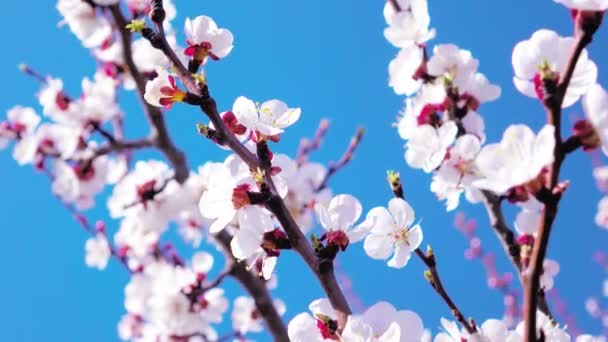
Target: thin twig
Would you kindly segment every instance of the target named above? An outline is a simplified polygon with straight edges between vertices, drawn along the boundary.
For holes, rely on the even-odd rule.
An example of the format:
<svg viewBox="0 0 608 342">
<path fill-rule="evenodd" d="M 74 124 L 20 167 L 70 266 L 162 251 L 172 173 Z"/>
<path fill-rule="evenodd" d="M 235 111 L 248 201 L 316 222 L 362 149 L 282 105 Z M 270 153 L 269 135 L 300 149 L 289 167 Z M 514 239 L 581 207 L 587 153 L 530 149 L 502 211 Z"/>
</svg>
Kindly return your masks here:
<svg viewBox="0 0 608 342">
<path fill-rule="evenodd" d="M 539 306 L 538 295 L 540 288 L 540 277 L 543 271 L 543 264 L 546 254 L 553 224 L 558 211 L 558 207 L 564 188 L 558 187 L 559 176 L 562 164 L 566 156 L 561 134 L 561 107 L 570 81 L 575 69 L 577 62 L 585 47 L 591 42 L 594 31 L 577 31 L 574 47 L 565 71 L 562 75 L 553 94 L 549 94 L 543 103 L 547 112 L 547 123 L 555 126 L 554 135 L 555 142 L 554 155 L 554 161 L 548 171 L 546 186 L 541 197 L 545 205 L 539 228 L 532 252 L 530 266 L 523 274 L 524 286 L 524 304 L 525 340 L 531 342 L 536 341 L 536 312 Z"/>
<path fill-rule="evenodd" d="M 484 202 L 491 225 L 502 244 L 505 251 L 518 273 L 521 271 L 521 250 L 519 245 L 516 240 L 514 232 L 511 229 L 506 223 L 502 209 L 502 202 L 500 197 L 489 191 L 483 189 L 482 193 L 484 197 Z"/>
<path fill-rule="evenodd" d="M 226 230 L 224 230 L 214 236 L 224 250 L 226 259 L 233 261 L 233 267 L 230 268 L 230 275 L 237 279 L 253 299 L 258 311 L 263 318 L 269 331 L 273 336 L 276 341 L 289 341 L 289 339 L 285 325 L 280 316 L 274 304 L 266 286 L 265 281 L 258 277 L 248 270 L 244 264 L 236 261 L 232 255 L 230 244 L 232 238 Z"/>
<path fill-rule="evenodd" d="M 310 154 L 312 152 L 319 148 L 327 132 L 329 127 L 329 121 L 326 119 L 322 119 L 319 123 L 318 127 L 315 133 L 313 138 L 310 140 L 303 138 L 300 143 L 300 146 L 297 153 L 296 158 L 298 165 L 302 165 L 307 161 Z"/>
<path fill-rule="evenodd" d="M 466 319 L 459 307 L 457 306 L 443 286 L 437 267 L 435 255 L 432 251 L 427 254 L 418 248 L 414 252 L 418 257 L 426 266 L 428 269 L 428 273 L 427 280 L 436 292 L 444 301 L 451 311 L 454 317 L 469 334 L 474 334 L 477 330 L 473 322 Z M 395 185 L 402 183 L 398 177 L 391 179 L 390 184 L 391 188 L 395 187 Z M 394 192 L 392 193 L 398 198 L 404 199 L 403 192 L 399 194 Z"/>
<path fill-rule="evenodd" d="M 133 60 L 131 42 L 131 33 L 125 28 L 128 23 L 121 10 L 119 5 L 114 5 L 109 7 L 111 13 L 115 21 L 118 30 L 120 34 L 123 51 L 123 56 L 128 70 L 136 84 L 139 97 L 142 104 L 151 127 L 151 131 L 150 135 L 156 146 L 165 156 L 175 170 L 175 179 L 181 184 L 189 177 L 189 170 L 184 153 L 175 146 L 168 132 L 163 115 L 160 109 L 147 103 L 144 98 L 146 81 L 139 71 Z"/>
<path fill-rule="evenodd" d="M 318 259 L 312 247 L 291 215 L 286 205 L 278 195 L 273 181 L 270 176 L 269 170 L 265 170 L 264 180 L 273 194 L 267 204 L 267 208 L 275 215 L 288 236 L 293 249 L 302 257 L 321 284 L 331 304 L 335 311 L 340 330 L 344 327 L 351 310 L 345 297 L 336 280 L 332 263 L 323 262 Z M 179 78 L 182 83 L 190 93 L 200 96 L 200 107 L 214 125 L 217 133 L 217 142 L 230 148 L 248 165 L 251 170 L 258 170 L 261 166 L 259 159 L 244 146 L 225 125 L 218 111 L 215 99 L 210 95 L 208 86 L 198 84 L 178 58 L 167 42 L 161 20 L 155 23 L 156 33 L 151 37 L 147 37 L 153 46 L 161 50 L 170 59 Z"/>
<path fill-rule="evenodd" d="M 359 128 L 356 133 L 351 139 L 349 144 L 346 150 L 341 157 L 338 162 L 330 162 L 327 172 L 323 180 L 316 190 L 317 192 L 324 189 L 328 186 L 329 181 L 331 177 L 345 166 L 352 160 L 355 151 L 361 142 L 363 138 L 364 132 L 365 132 L 363 128 Z"/>
</svg>

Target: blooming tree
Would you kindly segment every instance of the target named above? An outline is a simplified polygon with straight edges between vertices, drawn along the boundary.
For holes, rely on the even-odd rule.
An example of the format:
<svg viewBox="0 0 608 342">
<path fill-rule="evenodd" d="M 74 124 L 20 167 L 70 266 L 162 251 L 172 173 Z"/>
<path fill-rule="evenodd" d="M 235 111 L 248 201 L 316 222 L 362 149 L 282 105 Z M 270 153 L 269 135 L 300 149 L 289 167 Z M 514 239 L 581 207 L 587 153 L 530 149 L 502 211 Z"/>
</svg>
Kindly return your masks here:
<svg viewBox="0 0 608 342">
<path fill-rule="evenodd" d="M 608 0 L 554 0 L 570 9 L 574 32 L 566 38 L 549 29 L 540 29 L 514 46 L 512 56 L 515 89 L 541 103 L 547 114 L 546 124 L 535 130 L 524 124 L 506 126 L 501 141 L 487 142 L 481 104 L 499 99 L 502 90 L 480 72 L 480 64 L 471 52 L 452 44 L 435 44 L 426 0 L 389 0 L 384 5 L 385 37 L 399 51 L 388 65 L 389 84 L 406 102 L 396 124 L 398 135 L 405 141 L 404 162 L 394 168 L 406 165 L 431 175 L 429 188 L 450 212 L 458 208 L 463 194 L 466 201 L 485 206 L 493 227 L 515 269 L 524 295 L 520 302 L 509 279 L 491 277 L 508 300 L 510 318 L 470 318 L 459 308 L 463 298 L 452 298 L 439 270 L 448 260 L 438 257 L 424 237 L 424 224 L 415 218 L 416 199 L 405 192 L 397 171 L 387 171 L 387 182 L 393 196 L 374 208 L 366 208 L 351 194 L 333 194 L 328 181 L 353 158 L 364 132 L 359 129 L 339 161 L 326 166 L 310 160 L 310 153 L 320 146 L 328 126 L 323 120 L 314 138 L 302 144 L 296 156 L 272 152 L 302 115 L 302 109 L 270 97 L 262 103 L 240 95 L 221 112 L 204 71 L 230 55 L 235 40 L 232 32 L 205 14 L 185 19 L 182 37 L 174 20 L 177 11 L 171 0 L 58 0 L 56 6 L 70 30 L 99 62 L 93 76 L 82 80 L 82 94 L 68 94 L 61 79 L 43 75 L 23 64 L 21 70 L 41 82 L 38 98 L 42 116 L 31 107 L 14 106 L 0 125 L 0 148 L 11 148 L 17 163 L 35 168 L 50 179 L 52 192 L 90 236 L 85 245 L 85 265 L 102 270 L 112 261 L 122 264 L 130 278 L 125 288 L 125 314 L 118 324 L 120 339 L 138 341 L 204 341 L 247 340 L 264 329 L 278 341 L 571 341 L 605 341 L 602 337 L 573 333 L 551 313 L 546 294 L 552 288 L 561 266 L 545 256 L 559 203 L 569 184 L 559 176 L 562 164 L 571 153 L 600 148 L 608 154 L 608 92 L 597 83 L 598 67 L 586 50 L 601 23 Z M 380 301 L 360 312 L 354 313 L 337 277 L 335 263 L 353 248 L 362 248 L 370 258 L 386 261 L 386 267 L 403 269 L 416 259 L 426 267 L 424 278 L 447 307 L 438 317 L 442 331 L 427 329 L 417 313 Z M 282 320 L 287 304 L 270 294 L 278 284 L 275 273 L 285 252 L 299 255 L 325 294 L 287 322 Z M 227 157 L 192 168 L 185 153 L 174 142 L 165 122 L 174 106 L 183 106 L 205 114 L 209 122 L 192 124 L 191 134 L 201 134 L 206 144 L 230 151 Z M 122 88 L 139 96 L 151 133 L 137 140 L 123 137 L 124 114 L 117 97 Z M 457 225 L 471 243 L 466 256 L 483 260 L 489 275 L 497 273 L 475 233 L 476 225 L 459 216 Z M 96 203 L 98 195 L 110 187 L 112 192 L 106 203 L 112 221 L 92 221 L 85 214 Z M 562 110 L 580 101 L 587 117 L 575 123 L 570 134 L 562 129 Z M 177 227 L 180 238 L 195 250 L 190 258 L 183 257 L 178 249 L 160 239 L 170 227 Z M 221 285 L 230 276 L 244 287 L 248 295 L 231 298 Z M 208 273 L 218 267 L 210 249 L 223 251 L 225 268 L 213 280 Z M 597 225 L 608 226 L 608 198 L 598 204 Z M 165 160 L 138 160 L 136 151 L 155 148 Z M 521 208 L 511 229 L 502 212 L 507 204 Z M 607 184 L 608 170 L 600 167 L 593 172 L 600 186 Z M 218 323 L 231 319 L 232 332 L 217 331 Z M 596 300 L 589 299 L 588 310 L 601 317 Z M 321 235 L 311 229 L 321 227 Z"/>
</svg>

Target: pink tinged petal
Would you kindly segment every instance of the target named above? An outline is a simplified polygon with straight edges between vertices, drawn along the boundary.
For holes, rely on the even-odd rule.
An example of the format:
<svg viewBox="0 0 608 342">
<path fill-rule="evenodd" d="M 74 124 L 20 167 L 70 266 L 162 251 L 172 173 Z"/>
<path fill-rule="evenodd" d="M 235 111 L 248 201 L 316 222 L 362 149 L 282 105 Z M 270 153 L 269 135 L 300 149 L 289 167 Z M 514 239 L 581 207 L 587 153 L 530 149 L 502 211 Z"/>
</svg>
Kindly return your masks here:
<svg viewBox="0 0 608 342">
<path fill-rule="evenodd" d="M 385 301 L 381 301 L 369 307 L 364 313 L 363 316 L 364 321 L 368 323 L 373 329 L 376 334 L 380 334 L 388 329 L 392 322 L 394 322 L 397 312 L 393 305 Z"/>
<path fill-rule="evenodd" d="M 490 341 L 504 341 L 507 337 L 508 333 L 507 329 L 505 325 L 502 321 L 494 319 L 488 319 L 482 324 L 481 329 L 481 333 L 484 337 Z"/>
<path fill-rule="evenodd" d="M 332 228 L 341 230 L 345 230 L 353 225 L 359 218 L 362 212 L 362 206 L 358 199 L 348 194 L 336 195 L 330 202 L 328 209 L 329 217 L 333 225 Z"/>
<path fill-rule="evenodd" d="M 539 225 L 541 221 L 541 213 L 536 211 L 523 210 L 518 213 L 514 225 L 516 230 L 521 234 L 527 234 L 531 235 L 536 233 L 538 229 Z"/>
<path fill-rule="evenodd" d="M 387 235 L 382 235 L 370 234 L 365 238 L 364 243 L 364 249 L 367 255 L 373 259 L 384 260 L 388 259 L 393 251 L 393 241 L 391 237 Z"/>
<path fill-rule="evenodd" d="M 395 321 L 398 323 L 403 333 L 398 341 L 401 342 L 416 342 L 421 341 L 424 334 L 424 326 L 421 318 L 415 312 L 407 310 L 397 312 Z"/>
<path fill-rule="evenodd" d="M 552 276 L 556 276 L 559 273 L 560 269 L 560 265 L 555 260 L 549 259 L 545 259 L 543 265 L 543 272 L 547 274 Z"/>
<path fill-rule="evenodd" d="M 388 266 L 394 268 L 402 268 L 406 266 L 411 256 L 411 250 L 409 246 L 405 244 L 396 244 L 395 247 L 395 251 L 393 256 L 387 263 Z"/>
<path fill-rule="evenodd" d="M 408 203 L 404 200 L 400 198 L 394 198 L 389 201 L 388 208 L 396 224 L 397 228 L 404 229 L 408 228 L 414 222 L 415 216 L 414 211 Z"/>
</svg>

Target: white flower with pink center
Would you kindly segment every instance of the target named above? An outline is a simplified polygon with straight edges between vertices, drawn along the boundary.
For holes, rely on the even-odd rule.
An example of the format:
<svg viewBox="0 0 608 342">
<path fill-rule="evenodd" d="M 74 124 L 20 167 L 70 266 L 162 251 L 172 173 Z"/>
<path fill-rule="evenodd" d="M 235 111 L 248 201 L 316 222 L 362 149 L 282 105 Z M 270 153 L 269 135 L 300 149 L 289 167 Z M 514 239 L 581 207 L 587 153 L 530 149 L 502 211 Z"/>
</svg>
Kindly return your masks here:
<svg viewBox="0 0 608 342">
<path fill-rule="evenodd" d="M 234 301 L 232 316 L 232 325 L 234 330 L 242 334 L 246 334 L 252 332 L 261 332 L 263 329 L 263 319 L 261 314 L 257 309 L 256 305 L 253 299 L 249 297 L 239 296 Z M 283 315 L 286 309 L 285 305 L 281 299 L 275 299 L 273 303 L 279 315 Z"/>
<path fill-rule="evenodd" d="M 180 102 L 184 100 L 186 96 L 185 92 L 177 87 L 175 77 L 167 72 L 163 67 L 157 67 L 156 70 L 157 76 L 152 80 L 146 83 L 144 98 L 150 104 L 157 107 L 163 107 L 167 109 L 171 108 L 172 104 L 176 102 Z"/>
<path fill-rule="evenodd" d="M 535 98 L 545 99 L 544 81 L 558 82 L 564 73 L 574 47 L 575 39 L 571 37 L 561 37 L 555 32 L 544 28 L 535 32 L 529 40 L 519 42 L 513 49 L 512 62 L 515 74 L 513 79 L 516 87 L 524 95 Z M 586 48 L 579 57 L 571 79 L 565 94 L 562 106 L 563 108 L 571 106 L 595 84 L 597 77 L 597 67 L 594 62 L 590 60 Z"/>
<path fill-rule="evenodd" d="M 57 9 L 64 18 L 61 24 L 67 24 L 72 32 L 73 32 L 86 48 L 91 48 L 96 47 L 102 44 L 107 38 L 111 37 L 112 32 L 112 28 L 106 17 L 97 14 L 95 8 L 85 1 L 79 0 L 59 0 L 56 5 Z"/>
<path fill-rule="evenodd" d="M 409 166 L 413 168 L 422 169 L 426 172 L 429 173 L 438 168 L 444 160 L 448 152 L 448 148 L 452 145 L 455 140 L 458 130 L 456 124 L 452 121 L 447 121 L 437 128 L 429 124 L 418 125 L 418 129 L 413 131 L 406 144 L 406 148 L 405 159 Z"/>
<path fill-rule="evenodd" d="M 414 211 L 406 201 L 400 198 L 392 198 L 388 204 L 388 209 L 384 207 L 375 207 L 368 213 L 365 223 L 372 227 L 364 242 L 364 248 L 368 256 L 374 259 L 385 260 L 392 256 L 387 265 L 394 268 L 403 268 L 408 262 L 412 252 L 416 250 L 420 245 L 423 239 L 423 234 L 421 228 L 418 224 L 413 225 L 415 217 Z"/>
<path fill-rule="evenodd" d="M 385 38 L 392 44 L 397 47 L 405 47 L 411 45 L 422 45 L 435 36 L 435 29 L 429 29 L 430 19 L 426 0 L 397 0 L 396 2 L 400 8 L 398 12 L 390 1 L 386 2 L 384 8 L 384 15 L 386 23 L 390 26 L 384 30 Z"/>
<path fill-rule="evenodd" d="M 233 35 L 228 29 L 218 28 L 213 19 L 207 16 L 199 16 L 193 19 L 187 18 L 185 22 L 185 33 L 187 38 L 188 48 L 184 50 L 185 55 L 190 56 L 199 61 L 204 62 L 207 56 L 214 60 L 218 60 L 227 56 L 231 51 L 233 47 Z"/>
<path fill-rule="evenodd" d="M 20 165 L 31 163 L 38 163 L 43 161 L 43 156 L 48 155 L 55 155 L 65 159 L 72 157 L 79 147 L 81 132 L 73 127 L 55 124 L 50 124 L 46 123 L 39 126 L 37 130 L 32 134 L 24 136 L 18 145 L 16 145 L 12 155 Z"/>
<path fill-rule="evenodd" d="M 368 232 L 370 228 L 365 222 L 355 227 L 354 225 L 360 217 L 362 212 L 362 206 L 358 199 L 348 194 L 335 195 L 328 204 L 320 203 L 315 206 L 317 217 L 320 223 L 326 231 L 321 238 L 321 240 L 327 240 L 327 243 L 337 246 L 342 250 L 345 250 L 349 244 L 362 240 Z"/>
<path fill-rule="evenodd" d="M 97 268 L 101 270 L 105 269 L 108 263 L 109 259 L 111 255 L 111 250 L 108 242 L 104 234 L 99 233 L 94 237 L 90 238 L 87 240 L 85 245 L 86 255 L 85 261 L 87 266 Z"/>
<path fill-rule="evenodd" d="M 7 111 L 7 121 L 0 122 L 0 149 L 6 148 L 7 145 L 13 140 L 17 140 L 17 145 L 23 137 L 33 134 L 41 119 L 32 108 L 28 107 L 16 106 Z"/>
<path fill-rule="evenodd" d="M 107 203 L 111 217 L 116 218 L 133 215 L 137 215 L 141 219 L 155 226 L 164 226 L 167 221 L 176 214 L 174 208 L 175 202 L 171 196 L 175 194 L 179 187 L 173 178 L 173 171 L 163 162 L 154 160 L 137 162 L 134 169 L 121 180 L 115 187 Z"/>
<path fill-rule="evenodd" d="M 389 84 L 397 95 L 412 95 L 420 88 L 422 81 L 419 77 L 419 72 L 423 62 L 423 51 L 419 46 L 413 45 L 409 45 L 400 50 L 396 57 L 389 63 Z"/>
<path fill-rule="evenodd" d="M 536 179 L 544 168 L 553 162 L 554 156 L 553 152 L 555 144 L 554 135 L 554 125 L 545 125 L 536 136 L 527 125 L 511 125 L 506 130 L 500 143 L 490 144 L 483 147 L 476 159 L 476 165 L 482 178 L 473 182 L 474 186 L 501 194 L 513 187 L 523 185 Z"/>
<path fill-rule="evenodd" d="M 288 333 L 289 337 L 292 342 L 321 342 L 329 340 L 339 340 L 339 334 L 337 331 L 338 326 L 335 317 L 335 313 L 328 299 L 323 298 L 312 301 L 308 308 L 312 314 L 305 312 L 297 315 L 288 323 Z"/>
<path fill-rule="evenodd" d="M 458 138 L 449 153 L 449 157 L 445 160 L 434 174 L 430 189 L 441 200 L 446 200 L 446 210 L 451 211 L 458 207 L 461 193 L 465 192 L 466 198 L 475 204 L 479 198 L 479 191 L 472 186 L 473 181 L 479 177 L 475 164 L 475 160 L 481 148 L 480 140 L 476 136 L 469 134 L 465 134 Z"/>
<path fill-rule="evenodd" d="M 594 84 L 583 97 L 582 102 L 585 113 L 594 130 L 592 139 L 599 139 L 604 154 L 608 155 L 608 93 L 598 84 Z M 583 145 L 586 143 L 597 146 L 597 141 L 583 141 Z"/>
<path fill-rule="evenodd" d="M 245 97 L 241 96 L 235 100 L 232 111 L 236 117 L 239 123 L 248 128 L 255 133 L 254 137 L 256 141 L 263 137 L 268 137 L 272 139 L 278 139 L 278 136 L 288 127 L 295 123 L 299 118 L 301 114 L 300 108 L 289 108 L 284 102 L 277 100 L 270 100 L 263 103 L 256 103 Z"/>
</svg>

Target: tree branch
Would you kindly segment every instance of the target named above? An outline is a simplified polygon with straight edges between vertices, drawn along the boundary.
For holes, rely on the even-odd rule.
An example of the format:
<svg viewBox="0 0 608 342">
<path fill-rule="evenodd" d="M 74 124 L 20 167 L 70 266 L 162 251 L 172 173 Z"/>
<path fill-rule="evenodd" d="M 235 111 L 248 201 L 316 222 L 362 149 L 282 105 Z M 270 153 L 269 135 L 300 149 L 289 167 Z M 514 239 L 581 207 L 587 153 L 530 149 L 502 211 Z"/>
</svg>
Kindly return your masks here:
<svg viewBox="0 0 608 342">
<path fill-rule="evenodd" d="M 497 236 L 501 242 L 506 253 L 509 257 L 513 265 L 519 274 L 521 272 L 520 247 L 515 238 L 515 234 L 506 223 L 503 213 L 501 203 L 501 199 L 495 194 L 487 190 L 483 190 L 484 202 L 487 211 L 491 226 L 492 226 Z"/>
<path fill-rule="evenodd" d="M 94 151 L 92 159 L 100 156 L 109 154 L 115 152 L 119 152 L 127 150 L 135 150 L 154 146 L 154 142 L 148 138 L 144 138 L 142 139 L 126 141 L 121 141 L 117 140 L 113 143 L 103 145 L 96 149 Z"/>
<path fill-rule="evenodd" d="M 287 208 L 284 202 L 278 195 L 268 169 L 264 177 L 273 195 L 267 203 L 267 207 L 277 218 L 288 236 L 293 249 L 301 256 L 320 282 L 335 311 L 340 330 L 343 328 L 351 311 L 346 299 L 335 278 L 332 263 L 318 259 L 312 247 L 308 242 Z M 154 22 L 156 29 L 155 33 L 144 35 L 154 47 L 161 50 L 171 61 L 180 80 L 190 93 L 200 96 L 200 107 L 213 124 L 217 133 L 216 141 L 220 144 L 225 145 L 232 149 L 253 171 L 262 168 L 259 158 L 253 154 L 232 134 L 223 121 L 218 111 L 215 99 L 211 96 L 207 85 L 199 84 L 181 62 L 167 42 L 162 24 L 165 15 L 158 15 Z M 150 17 L 156 17 L 153 12 Z"/>
<path fill-rule="evenodd" d="M 338 162 L 330 162 L 329 167 L 325 176 L 323 180 L 316 190 L 317 192 L 326 188 L 331 177 L 341 169 L 352 160 L 354 153 L 356 149 L 359 145 L 363 138 L 364 132 L 364 128 L 359 128 L 356 133 L 354 137 L 352 137 L 347 149 L 341 157 Z"/>
<path fill-rule="evenodd" d="M 524 294 L 524 302 L 525 340 L 531 342 L 536 341 L 536 312 L 539 306 L 540 278 L 543 271 L 543 264 L 547 250 L 553 223 L 556 217 L 561 196 L 565 188 L 558 186 L 560 170 L 566 155 L 561 133 L 561 108 L 568 86 L 573 74 L 578 60 L 584 49 L 591 41 L 596 28 L 592 30 L 577 30 L 574 47 L 565 71 L 557 84 L 553 94 L 549 93 L 548 97 L 544 99 L 543 103 L 547 112 L 547 123 L 555 127 L 554 140 L 555 138 L 554 161 L 548 171 L 546 184 L 540 196 L 545 205 L 544 212 L 542 216 L 539 229 L 533 248 L 529 268 L 523 272 Z"/>
<path fill-rule="evenodd" d="M 428 269 L 425 273 L 425 277 L 435 291 L 444 301 L 451 311 L 454 317 L 469 334 L 474 334 L 477 330 L 472 318 L 469 322 L 465 317 L 462 312 L 452 299 L 444 287 L 437 269 L 435 254 L 429 248 L 429 252 L 425 254 L 419 247 L 414 252 L 422 262 L 426 265 Z M 392 173 L 388 178 L 391 189 L 397 188 L 402 189 L 401 181 L 397 173 Z M 393 190 L 393 194 L 398 198 L 404 199 L 403 191 L 397 192 Z"/>
<path fill-rule="evenodd" d="M 132 40 L 131 33 L 125 28 L 128 23 L 121 10 L 119 5 L 112 5 L 109 8 L 116 25 L 121 38 L 124 60 L 129 73 L 135 81 L 139 97 L 151 127 L 150 138 L 154 144 L 164 155 L 170 163 L 175 171 L 175 179 L 181 184 L 189 177 L 189 170 L 184 153 L 175 146 L 169 135 L 161 110 L 147 103 L 144 98 L 146 81 L 137 68 L 132 56 L 132 49 L 131 42 Z"/>
<path fill-rule="evenodd" d="M 261 279 L 250 272 L 245 265 L 236 261 L 232 255 L 230 244 L 232 238 L 226 230 L 224 230 L 214 236 L 225 252 L 225 257 L 234 264 L 230 268 L 230 275 L 239 281 L 239 282 L 253 299 L 257 309 L 264 320 L 269 331 L 276 341 L 289 341 L 289 339 L 285 325 L 276 309 L 267 289 L 265 282 Z"/>
<path fill-rule="evenodd" d="M 313 151 L 317 150 L 320 146 L 326 134 L 329 127 L 329 121 L 326 119 L 322 119 L 320 122 L 312 140 L 310 140 L 303 138 L 300 143 L 300 146 L 297 153 L 296 160 L 298 163 L 300 165 L 307 161 L 310 153 Z"/>
</svg>

